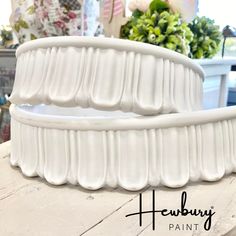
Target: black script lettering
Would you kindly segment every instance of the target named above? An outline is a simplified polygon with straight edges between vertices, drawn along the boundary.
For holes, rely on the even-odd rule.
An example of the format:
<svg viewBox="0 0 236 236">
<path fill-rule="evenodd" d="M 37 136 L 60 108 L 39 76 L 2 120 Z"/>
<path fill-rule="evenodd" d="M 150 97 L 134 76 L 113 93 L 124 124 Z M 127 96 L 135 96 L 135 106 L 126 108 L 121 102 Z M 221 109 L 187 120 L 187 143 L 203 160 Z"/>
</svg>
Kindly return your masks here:
<svg viewBox="0 0 236 236">
<path fill-rule="evenodd" d="M 179 216 L 187 216 L 189 215 L 197 217 L 198 216 L 202 218 L 207 217 L 204 223 L 204 230 L 209 231 L 211 227 L 212 222 L 212 218 L 215 213 L 212 209 L 207 210 L 195 209 L 189 209 L 186 207 L 187 197 L 187 192 L 183 191 L 181 197 L 180 208 L 178 209 L 169 209 L 171 210 L 166 209 L 156 210 L 155 207 L 155 190 L 153 190 L 152 199 L 152 210 L 148 211 L 143 211 L 142 208 L 142 195 L 140 192 L 139 199 L 139 212 L 137 212 L 126 215 L 126 217 L 137 215 L 139 215 L 139 225 L 142 226 L 142 218 L 143 214 L 152 214 L 152 222 L 153 230 L 155 230 L 155 214 L 158 213 L 165 217 L 168 216 L 178 217 Z"/>
</svg>

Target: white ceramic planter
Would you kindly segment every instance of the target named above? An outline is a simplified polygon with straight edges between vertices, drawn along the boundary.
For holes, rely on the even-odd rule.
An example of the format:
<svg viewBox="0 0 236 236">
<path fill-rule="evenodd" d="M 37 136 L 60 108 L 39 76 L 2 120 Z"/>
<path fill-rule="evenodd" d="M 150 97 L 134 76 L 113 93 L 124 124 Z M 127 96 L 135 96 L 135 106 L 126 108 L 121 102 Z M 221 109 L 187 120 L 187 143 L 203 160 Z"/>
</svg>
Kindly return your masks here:
<svg viewBox="0 0 236 236">
<path fill-rule="evenodd" d="M 127 113 L 94 111 L 90 109 L 66 108 L 60 108 L 44 106 L 18 106 L 12 105 L 10 110 L 12 117 L 12 143 L 11 164 L 20 167 L 23 173 L 28 176 L 42 176 L 49 182 L 57 185 L 67 183 L 78 184 L 87 189 L 98 189 L 104 186 L 116 187 L 120 186 L 129 190 L 139 190 L 148 185 L 154 186 L 163 185 L 171 187 L 181 187 L 189 181 L 196 181 L 200 180 L 213 181 L 218 180 L 228 173 L 236 172 L 236 107 L 231 107 L 206 111 L 145 117 Z"/>
<path fill-rule="evenodd" d="M 173 51 L 152 45 L 125 40 L 106 38 L 82 37 L 56 37 L 36 40 L 26 43 L 19 47 L 17 51 L 17 65 L 15 82 L 12 94 L 10 99 L 12 103 L 19 104 L 54 104 L 60 106 L 80 106 L 85 108 L 90 107 L 102 110 L 121 110 L 127 112 L 134 112 L 139 114 L 148 115 L 162 113 L 168 113 L 199 110 L 202 108 L 202 82 L 204 75 L 203 70 L 198 65 L 188 58 Z"/>
</svg>

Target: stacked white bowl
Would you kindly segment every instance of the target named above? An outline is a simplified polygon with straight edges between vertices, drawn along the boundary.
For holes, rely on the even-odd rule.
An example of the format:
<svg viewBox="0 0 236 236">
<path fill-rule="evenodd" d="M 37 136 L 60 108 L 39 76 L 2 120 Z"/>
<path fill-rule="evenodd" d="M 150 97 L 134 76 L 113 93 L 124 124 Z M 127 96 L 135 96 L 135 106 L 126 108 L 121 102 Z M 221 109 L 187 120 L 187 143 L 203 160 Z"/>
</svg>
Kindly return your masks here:
<svg viewBox="0 0 236 236">
<path fill-rule="evenodd" d="M 26 176 L 41 176 L 51 183 L 57 185 L 66 183 L 77 184 L 87 189 L 97 189 L 106 186 L 115 188 L 120 186 L 128 190 L 139 190 L 148 185 L 155 186 L 181 187 L 190 181 L 204 180 L 215 181 L 236 170 L 236 109 L 232 107 L 202 111 L 202 86 L 204 75 L 202 68 L 185 56 L 157 46 L 125 40 L 106 38 L 82 37 L 56 37 L 36 40 L 23 44 L 17 51 L 17 63 L 15 83 L 10 99 L 13 104 L 10 110 L 12 118 L 11 131 L 12 146 L 11 153 L 11 164 L 19 167 Z"/>
</svg>

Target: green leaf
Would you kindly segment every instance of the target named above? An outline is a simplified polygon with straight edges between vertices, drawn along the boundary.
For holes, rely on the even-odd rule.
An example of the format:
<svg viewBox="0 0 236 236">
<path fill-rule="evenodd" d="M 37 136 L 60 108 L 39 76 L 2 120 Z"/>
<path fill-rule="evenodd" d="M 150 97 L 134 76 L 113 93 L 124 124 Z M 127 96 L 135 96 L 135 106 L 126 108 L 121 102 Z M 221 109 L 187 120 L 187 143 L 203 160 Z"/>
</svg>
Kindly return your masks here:
<svg viewBox="0 0 236 236">
<path fill-rule="evenodd" d="M 175 50 L 176 49 L 176 45 L 173 43 L 167 43 L 166 46 L 168 49 Z"/>
<path fill-rule="evenodd" d="M 20 29 L 20 26 L 18 22 L 16 22 L 13 27 L 15 28 L 13 29 L 17 30 L 15 31 L 19 33 Z"/>
<path fill-rule="evenodd" d="M 31 15 L 35 13 L 35 8 L 33 4 L 32 6 L 28 7 L 26 11 L 29 15 Z"/>
<path fill-rule="evenodd" d="M 143 12 L 139 11 L 141 10 L 136 9 L 132 14 L 133 17 L 138 18 L 143 15 Z"/>
<path fill-rule="evenodd" d="M 145 19 L 145 23 L 147 23 L 149 25 L 154 26 L 154 22 L 150 19 Z"/>
<path fill-rule="evenodd" d="M 173 43 L 177 45 L 178 43 L 179 45 L 179 38 L 178 38 L 174 35 L 170 35 L 168 38 L 168 42 L 171 43 Z"/>
<path fill-rule="evenodd" d="M 171 26 L 168 26 L 166 32 L 166 34 L 170 34 L 175 32 L 176 30 L 176 28 Z"/>
<path fill-rule="evenodd" d="M 158 25 L 161 29 L 164 28 L 167 22 L 167 20 L 166 20 L 162 18 L 162 19 L 159 20 Z"/>
<path fill-rule="evenodd" d="M 31 40 L 34 40 L 38 38 L 33 34 L 31 32 L 30 36 Z"/>
<path fill-rule="evenodd" d="M 163 35 L 159 35 L 156 40 L 157 45 L 158 44 L 162 43 L 165 39 L 166 37 Z"/>
<path fill-rule="evenodd" d="M 169 8 L 169 7 L 168 3 L 162 0 L 154 0 L 150 3 L 150 7 L 149 5 L 150 10 L 154 12 L 155 11 L 156 11 L 160 12 L 164 10 L 168 10 Z"/>
<path fill-rule="evenodd" d="M 154 32 L 158 37 L 161 33 L 161 31 L 159 27 L 156 27 L 154 28 Z"/>
<path fill-rule="evenodd" d="M 170 15 L 168 11 L 164 11 L 160 13 L 160 18 L 166 18 Z"/>
<path fill-rule="evenodd" d="M 203 49 L 202 48 L 198 48 L 197 52 L 196 53 L 196 58 L 198 59 L 203 58 Z"/>
<path fill-rule="evenodd" d="M 27 29 L 30 27 L 28 25 L 27 22 L 22 19 L 20 19 L 19 22 L 20 27 Z"/>
</svg>

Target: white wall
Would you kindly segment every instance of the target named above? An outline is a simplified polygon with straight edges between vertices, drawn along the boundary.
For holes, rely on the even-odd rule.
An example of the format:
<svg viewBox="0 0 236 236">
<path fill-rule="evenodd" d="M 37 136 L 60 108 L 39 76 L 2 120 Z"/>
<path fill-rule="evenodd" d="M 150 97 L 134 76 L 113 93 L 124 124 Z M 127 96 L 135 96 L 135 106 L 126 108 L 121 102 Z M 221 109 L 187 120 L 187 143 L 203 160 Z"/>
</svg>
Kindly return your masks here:
<svg viewBox="0 0 236 236">
<path fill-rule="evenodd" d="M 220 25 L 221 29 L 222 28 L 227 25 L 230 25 L 236 27 L 236 1 L 234 0 L 199 0 L 199 15 L 202 16 L 206 16 L 210 18 L 215 20 L 216 24 Z"/>
</svg>

